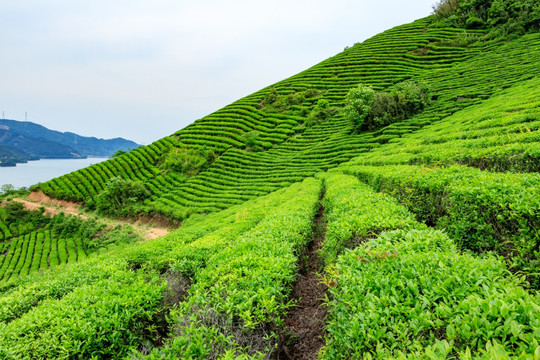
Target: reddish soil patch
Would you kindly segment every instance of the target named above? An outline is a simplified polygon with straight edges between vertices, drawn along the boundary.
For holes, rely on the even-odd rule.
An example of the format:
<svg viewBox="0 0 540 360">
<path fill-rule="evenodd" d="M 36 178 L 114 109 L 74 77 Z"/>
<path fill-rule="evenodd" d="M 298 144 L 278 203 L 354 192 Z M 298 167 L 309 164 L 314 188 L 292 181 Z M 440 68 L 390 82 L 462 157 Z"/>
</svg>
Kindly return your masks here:
<svg viewBox="0 0 540 360">
<path fill-rule="evenodd" d="M 62 212 L 67 215 L 76 216 L 87 220 L 90 216 L 81 213 L 82 207 L 77 203 L 54 199 L 49 197 L 40 190 L 31 193 L 26 200 L 17 198 L 12 200 L 23 204 L 26 210 L 37 210 L 41 208 L 45 209 L 44 215 L 52 217 Z M 108 219 L 104 221 L 112 226 L 121 225 L 128 225 L 132 227 L 146 240 L 158 238 L 167 235 L 170 231 L 165 227 L 172 227 L 173 223 L 157 217 L 148 218 L 139 218 L 134 224 L 129 219 L 123 220 L 116 220 Z M 179 226 L 175 222 L 174 227 Z M 152 225 L 158 225 L 156 228 Z"/>
<path fill-rule="evenodd" d="M 41 204 L 40 206 L 46 205 L 50 205 L 62 208 L 65 213 L 71 213 L 69 214 L 77 213 L 81 210 L 81 206 L 78 203 L 61 200 L 53 199 L 49 197 L 40 190 L 30 193 L 27 199 L 28 201 Z"/>
<path fill-rule="evenodd" d="M 327 311 L 323 302 L 327 289 L 326 285 L 320 281 L 317 274 L 322 267 L 317 252 L 324 239 L 326 229 L 323 216 L 324 210 L 322 204 L 314 222 L 314 239 L 310 244 L 304 257 L 307 256 L 307 263 L 305 268 L 301 269 L 296 282 L 293 288 L 292 295 L 294 299 L 299 299 L 296 306 L 288 314 L 284 322 L 288 332 L 282 336 L 280 352 L 277 359 L 316 360 L 319 350 L 324 344 L 324 327 Z"/>
<path fill-rule="evenodd" d="M 151 239 L 155 239 L 166 235 L 169 234 L 169 230 L 162 228 L 150 228 L 146 230 L 145 230 L 143 234 L 143 237 L 147 240 Z"/>
<path fill-rule="evenodd" d="M 58 213 L 63 212 L 66 214 L 80 217 L 86 219 L 87 217 L 86 215 L 80 214 L 78 209 L 73 207 L 68 207 L 64 208 L 58 205 L 52 206 L 48 206 L 46 202 L 45 203 L 37 202 L 16 198 L 12 200 L 16 202 L 22 203 L 25 209 L 30 211 L 37 210 L 43 207 L 45 210 L 44 215 L 51 217 L 58 214 Z"/>
</svg>

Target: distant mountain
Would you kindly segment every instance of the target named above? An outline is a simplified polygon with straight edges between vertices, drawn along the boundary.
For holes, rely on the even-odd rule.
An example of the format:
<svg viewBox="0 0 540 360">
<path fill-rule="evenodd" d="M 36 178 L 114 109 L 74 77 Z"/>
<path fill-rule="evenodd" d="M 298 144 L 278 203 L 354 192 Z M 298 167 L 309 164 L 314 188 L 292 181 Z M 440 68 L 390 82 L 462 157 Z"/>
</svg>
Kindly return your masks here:
<svg viewBox="0 0 540 360">
<path fill-rule="evenodd" d="M 0 166 L 14 166 L 18 163 L 25 162 L 32 159 L 27 154 L 14 148 L 0 145 Z"/>
<path fill-rule="evenodd" d="M 94 137 L 86 137 L 70 132 L 62 132 L 51 130 L 41 125 L 35 123 L 18 121 L 12 120 L 0 119 L 0 126 L 8 126 L 11 131 L 24 135 L 37 138 L 41 138 L 59 143 L 71 147 L 77 152 L 84 156 L 110 156 L 119 150 L 127 151 L 139 147 L 140 145 L 132 141 L 123 138 L 105 139 L 101 139 Z"/>
<path fill-rule="evenodd" d="M 23 122 L 14 120 L 0 119 L 0 146 L 2 146 L 0 153 L 0 166 L 12 166 L 16 163 L 43 158 L 60 158 L 64 159 L 79 158 L 83 158 L 90 156 L 106 157 L 110 156 L 119 150 L 127 151 L 140 146 L 134 142 L 123 138 L 107 139 L 100 139 L 93 137 L 86 137 L 70 132 L 62 132 L 51 130 L 41 125 L 30 122 Z"/>
<path fill-rule="evenodd" d="M 60 158 L 64 159 L 85 157 L 71 147 L 61 144 L 57 142 L 42 138 L 28 136 L 24 134 L 14 132 L 0 128 L 0 144 L 10 149 L 18 151 L 23 154 L 26 154 L 29 160 L 44 158 Z"/>
</svg>

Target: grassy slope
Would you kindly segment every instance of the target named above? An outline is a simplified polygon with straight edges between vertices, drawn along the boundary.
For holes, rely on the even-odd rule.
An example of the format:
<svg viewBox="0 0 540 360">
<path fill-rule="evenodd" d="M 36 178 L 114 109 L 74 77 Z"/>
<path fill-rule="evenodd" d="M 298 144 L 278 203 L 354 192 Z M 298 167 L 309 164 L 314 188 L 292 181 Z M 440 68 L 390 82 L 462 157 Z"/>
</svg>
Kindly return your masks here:
<svg viewBox="0 0 540 360">
<path fill-rule="evenodd" d="M 297 125 L 303 121 L 302 116 L 267 112 L 258 105 L 272 87 L 262 90 L 200 120 L 173 135 L 121 157 L 54 180 L 40 186 L 46 193 L 79 200 L 95 197 L 107 179 L 116 175 L 143 181 L 153 193 L 146 209 L 181 219 L 200 211 L 211 215 L 189 217 L 177 232 L 158 240 L 116 249 L 83 262 L 13 280 L 0 287 L 0 357 L 127 356 L 133 352 L 153 358 L 262 357 L 275 352 L 301 250 L 308 242 L 321 188 L 326 187 L 325 205 L 328 230 L 323 249 L 331 292 L 338 302 L 329 302 L 328 336 L 321 356 L 332 359 L 371 356 L 375 358 L 532 358 L 540 355 L 540 299 L 535 291 L 506 271 L 505 262 L 490 255 L 461 254 L 466 247 L 476 252 L 494 250 L 508 256 L 510 266 L 532 279 L 538 259 L 538 175 L 525 173 L 538 170 L 538 69 L 540 65 L 540 34 L 527 35 L 509 42 L 468 43 L 463 30 L 428 28 L 428 18 L 383 33 L 274 86 L 281 95 L 314 88 L 325 91 L 323 97 L 339 108 L 347 91 L 361 81 L 380 89 L 407 78 L 422 79 L 432 86 L 435 98 L 431 107 L 415 117 L 374 132 L 354 135 L 350 124 L 339 114 L 302 132 Z M 162 156 L 180 143 L 213 148 L 221 155 L 208 169 L 187 180 L 173 173 L 163 174 L 158 166 Z M 267 151 L 246 152 L 242 134 L 255 129 L 262 135 L 257 140 Z M 459 166 L 437 169 L 431 167 L 456 163 L 515 174 L 500 174 Z M 475 232 L 467 228 L 470 214 L 478 214 Z M 335 167 L 331 174 L 309 177 Z M 394 198 L 374 192 L 372 188 L 389 193 Z M 434 226 L 447 231 L 450 236 L 428 227 Z M 309 110 L 314 105 L 308 101 L 302 105 Z"/>
</svg>

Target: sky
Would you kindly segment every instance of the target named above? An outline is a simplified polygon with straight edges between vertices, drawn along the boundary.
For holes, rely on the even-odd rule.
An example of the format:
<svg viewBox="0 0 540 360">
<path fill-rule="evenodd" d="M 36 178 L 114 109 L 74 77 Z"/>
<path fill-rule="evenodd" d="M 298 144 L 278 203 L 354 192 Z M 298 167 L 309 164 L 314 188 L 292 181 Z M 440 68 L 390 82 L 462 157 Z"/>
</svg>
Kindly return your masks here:
<svg viewBox="0 0 540 360">
<path fill-rule="evenodd" d="M 275 0 L 271 1 L 245 0 L 201 0 L 197 1 L 175 0 L 2 0 L 0 4 L 0 114 L 4 118 L 36 122 L 54 130 L 75 132 L 81 135 L 102 138 L 124 137 L 142 144 L 148 144 L 170 134 L 240 98 L 295 74 L 340 52 L 345 48 L 395 26 L 410 22 L 430 14 L 435 0 Z"/>
</svg>

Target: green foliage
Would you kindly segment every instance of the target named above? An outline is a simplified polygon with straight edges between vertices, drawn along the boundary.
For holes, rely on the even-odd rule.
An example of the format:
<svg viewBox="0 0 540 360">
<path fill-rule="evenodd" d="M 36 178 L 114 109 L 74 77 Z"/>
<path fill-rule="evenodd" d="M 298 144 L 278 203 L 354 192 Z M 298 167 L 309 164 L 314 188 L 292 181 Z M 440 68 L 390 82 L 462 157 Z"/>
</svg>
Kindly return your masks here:
<svg viewBox="0 0 540 360">
<path fill-rule="evenodd" d="M 540 235 L 537 230 L 540 226 L 540 198 L 535 190 L 540 187 L 540 177 L 536 174 L 496 174 L 467 167 L 457 166 L 436 169 L 412 166 L 364 167 L 351 166 L 343 169 L 347 173 L 355 175 L 361 180 L 371 185 L 378 191 L 384 191 L 394 196 L 416 214 L 419 220 L 446 230 L 461 247 L 479 252 L 494 250 L 506 257 L 512 269 L 526 274 L 533 287 L 540 288 L 540 275 L 537 270 L 540 266 Z"/>
<path fill-rule="evenodd" d="M 306 126 L 312 126 L 315 124 L 325 121 L 339 111 L 335 107 L 331 107 L 329 101 L 324 99 L 319 99 L 308 115 L 306 121 Z"/>
<path fill-rule="evenodd" d="M 0 188 L 0 196 L 3 196 L 10 195 L 14 193 L 15 193 L 16 189 L 12 184 L 3 184 Z"/>
<path fill-rule="evenodd" d="M 497 35 L 506 35 L 511 34 L 522 35 L 527 32 L 540 30 L 540 4 L 534 0 L 442 0 L 434 6 L 434 12 L 436 16 L 446 22 L 456 26 L 463 26 L 471 29 L 478 28 L 482 28 L 494 30 Z"/>
<path fill-rule="evenodd" d="M 372 130 L 387 126 L 394 122 L 403 120 L 422 111 L 430 102 L 431 98 L 430 89 L 425 83 L 418 83 L 411 81 L 406 81 L 397 84 L 391 89 L 390 93 L 382 92 L 375 92 L 372 87 L 360 84 L 357 88 L 354 88 L 349 91 L 345 99 L 346 105 L 343 110 L 345 117 L 355 124 L 356 128 L 359 130 L 363 129 Z"/>
<path fill-rule="evenodd" d="M 325 177 L 326 195 L 323 201 L 325 209 L 325 218 L 328 224 L 324 243 L 319 251 L 319 255 L 327 265 L 336 261 L 338 255 L 346 248 L 354 248 L 363 242 L 377 235 L 384 230 L 416 228 L 422 229 L 426 228 L 415 221 L 413 215 L 394 199 L 374 193 L 370 187 L 359 182 L 355 177 L 341 174 L 332 174 Z"/>
<path fill-rule="evenodd" d="M 533 358 L 539 349 L 538 339 L 539 299 L 523 289 L 515 279 L 505 277 L 507 273 L 503 263 L 492 257 L 482 258 L 456 252 L 450 239 L 443 233 L 429 229 L 385 232 L 378 237 L 363 244 L 357 249 L 343 255 L 329 271 L 328 282 L 334 285 L 329 288 L 332 300 L 327 302 L 329 308 L 327 341 L 322 355 L 323 359 L 367 358 L 374 359 L 423 359 L 446 358 L 452 354 L 461 359 L 493 359 L 494 349 L 505 358 Z"/>
<path fill-rule="evenodd" d="M 25 210 L 23 204 L 15 201 L 8 201 L 0 210 L 0 221 L 9 227 L 11 234 L 14 236 L 24 235 L 33 230 L 44 226 L 50 222 L 48 218 L 43 216 L 41 211 L 38 210 L 32 211 Z"/>
<path fill-rule="evenodd" d="M 247 132 L 243 135 L 246 146 L 247 151 L 259 151 L 263 149 L 257 144 L 257 138 L 261 135 L 256 131 L 251 131 Z"/>
<path fill-rule="evenodd" d="M 140 209 L 142 201 L 150 195 L 144 187 L 142 183 L 129 180 L 125 180 L 119 177 L 114 177 L 107 182 L 103 191 L 97 196 L 95 205 L 98 212 L 102 214 L 114 216 L 126 216 L 136 214 Z"/>
<path fill-rule="evenodd" d="M 408 211 L 387 196 L 373 191 L 370 187 L 347 175 L 335 173 L 325 176 L 326 194 L 324 202 L 328 224 L 325 242 L 349 244 L 357 248 L 338 257 L 329 257 L 325 282 L 329 286 L 327 331 L 326 344 L 321 354 L 322 359 L 368 358 L 373 359 L 421 359 L 444 358 L 454 353 L 458 358 L 472 358 L 471 353 L 480 358 L 492 358 L 494 351 L 511 356 L 527 358 L 540 349 L 537 339 L 540 299 L 527 293 L 515 278 L 509 277 L 504 263 L 490 256 L 482 257 L 458 253 L 452 240 L 444 233 L 416 222 Z M 357 233 L 368 234 L 359 239 Z"/>
<path fill-rule="evenodd" d="M 346 105 L 343 110 L 345 117 L 355 124 L 356 128 L 359 129 L 366 125 L 368 121 L 367 119 L 371 117 L 373 101 L 375 97 L 375 92 L 371 86 L 367 86 L 360 84 L 358 87 L 351 89 L 347 94 L 345 99 Z"/>
<path fill-rule="evenodd" d="M 216 156 L 214 151 L 205 147 L 201 148 L 193 148 L 185 146 L 172 148 L 163 158 L 162 168 L 169 172 L 176 172 L 183 176 L 188 177 L 194 176 L 207 167 L 215 160 Z"/>
<path fill-rule="evenodd" d="M 429 86 L 423 82 L 406 81 L 395 84 L 391 90 L 390 95 L 395 99 L 395 106 L 389 108 L 389 110 L 383 110 L 379 113 L 374 110 L 374 118 L 381 117 L 386 111 L 395 111 L 395 113 L 390 115 L 400 119 L 404 119 L 420 112 L 431 102 L 431 90 Z"/>
</svg>

